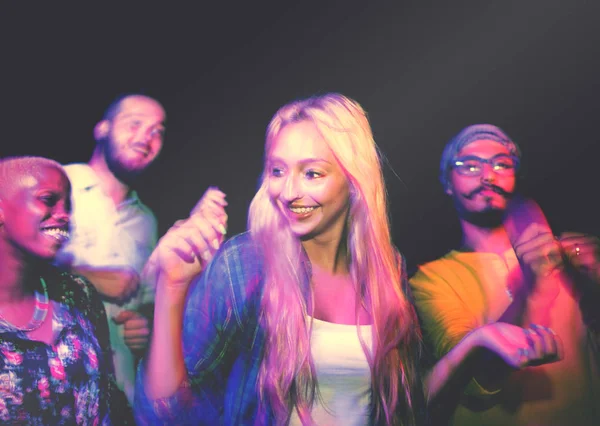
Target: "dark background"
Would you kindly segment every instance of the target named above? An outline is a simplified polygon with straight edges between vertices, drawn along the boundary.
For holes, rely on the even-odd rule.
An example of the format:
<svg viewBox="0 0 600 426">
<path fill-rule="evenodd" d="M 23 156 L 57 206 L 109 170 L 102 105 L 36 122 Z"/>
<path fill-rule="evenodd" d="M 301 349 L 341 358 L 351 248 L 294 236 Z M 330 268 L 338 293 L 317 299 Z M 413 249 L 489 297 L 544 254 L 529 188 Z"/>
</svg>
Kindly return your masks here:
<svg viewBox="0 0 600 426">
<path fill-rule="evenodd" d="M 88 161 L 93 148 L 92 128 L 114 97 L 123 92 L 142 91 L 160 100 L 168 112 L 168 131 L 162 155 L 137 190 L 158 217 L 162 234 L 174 221 L 185 216 L 208 185 L 217 185 L 229 195 L 230 235 L 245 230 L 246 211 L 261 171 L 265 127 L 277 108 L 292 99 L 335 90 L 359 101 L 369 114 L 377 143 L 387 157 L 386 174 L 395 242 L 412 265 L 437 256 L 456 245 L 460 235 L 455 215 L 437 180 L 439 156 L 446 141 L 468 123 L 491 122 L 503 128 L 523 149 L 525 174 L 522 189 L 540 201 L 556 231 L 577 230 L 600 234 L 598 219 L 598 99 L 600 95 L 600 7 L 593 1 L 546 0 L 542 1 L 398 1 L 374 6 L 364 2 L 224 2 L 219 5 L 150 5 L 143 3 L 17 3 L 0 5 L 0 99 L 2 132 L 0 155 L 38 154 L 66 163 Z"/>
</svg>

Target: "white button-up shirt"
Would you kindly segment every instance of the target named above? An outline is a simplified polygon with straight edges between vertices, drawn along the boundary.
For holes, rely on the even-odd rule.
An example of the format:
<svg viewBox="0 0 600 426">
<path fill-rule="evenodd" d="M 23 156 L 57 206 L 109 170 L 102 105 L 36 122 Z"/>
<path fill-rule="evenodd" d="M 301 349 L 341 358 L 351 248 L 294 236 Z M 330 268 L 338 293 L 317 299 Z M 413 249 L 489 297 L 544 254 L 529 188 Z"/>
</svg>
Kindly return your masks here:
<svg viewBox="0 0 600 426">
<path fill-rule="evenodd" d="M 101 269 L 106 268 L 130 267 L 140 272 L 157 242 L 157 222 L 151 210 L 141 202 L 136 193 L 132 192 L 125 201 L 116 206 L 111 198 L 102 191 L 97 174 L 86 164 L 72 164 L 64 167 L 72 186 L 72 197 L 71 238 L 62 249 L 57 258 L 59 264 L 75 267 L 84 266 Z M 104 301 L 109 326 L 115 371 L 118 384 L 132 404 L 135 384 L 135 368 L 133 355 L 123 340 L 123 326 L 115 324 L 111 319 L 124 310 L 137 310 L 142 304 L 153 303 L 155 290 L 152 285 L 142 282 L 139 290 L 127 303 L 120 305 Z"/>
</svg>

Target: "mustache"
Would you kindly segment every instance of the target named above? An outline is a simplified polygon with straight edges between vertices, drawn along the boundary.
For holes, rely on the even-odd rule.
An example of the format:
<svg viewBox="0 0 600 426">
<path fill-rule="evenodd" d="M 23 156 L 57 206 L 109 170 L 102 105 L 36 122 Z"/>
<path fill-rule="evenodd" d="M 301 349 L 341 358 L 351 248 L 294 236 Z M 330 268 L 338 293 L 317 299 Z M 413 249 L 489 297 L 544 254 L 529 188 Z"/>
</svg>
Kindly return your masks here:
<svg viewBox="0 0 600 426">
<path fill-rule="evenodd" d="M 478 187 L 472 191 L 466 194 L 463 194 L 464 198 L 469 199 L 469 200 L 475 197 L 476 195 L 485 190 L 491 190 L 496 193 L 504 197 L 505 198 L 509 198 L 510 194 L 510 193 L 497 186 L 493 185 L 483 185 Z"/>
</svg>

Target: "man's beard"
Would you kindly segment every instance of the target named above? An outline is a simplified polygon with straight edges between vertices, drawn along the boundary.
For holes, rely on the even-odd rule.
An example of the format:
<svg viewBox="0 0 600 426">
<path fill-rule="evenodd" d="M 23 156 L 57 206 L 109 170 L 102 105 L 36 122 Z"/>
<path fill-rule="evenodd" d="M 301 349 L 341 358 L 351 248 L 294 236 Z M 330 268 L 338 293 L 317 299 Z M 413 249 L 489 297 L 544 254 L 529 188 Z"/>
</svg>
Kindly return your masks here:
<svg viewBox="0 0 600 426">
<path fill-rule="evenodd" d="M 145 172 L 150 165 L 137 169 L 131 169 L 124 166 L 119 160 L 111 142 L 107 139 L 101 143 L 103 143 L 103 147 L 106 164 L 113 175 L 120 181 L 130 186 L 131 184 L 135 183 L 139 176 Z"/>
<path fill-rule="evenodd" d="M 505 217 L 506 211 L 505 207 L 497 207 L 489 206 L 481 211 L 469 211 L 461 204 L 455 200 L 455 206 L 460 217 L 467 222 L 482 228 L 492 229 L 501 226 Z M 506 201 L 506 204 L 511 199 L 512 195 L 496 185 L 486 185 L 479 187 L 467 194 L 462 195 L 464 198 L 469 200 L 473 199 L 476 195 L 484 190 L 491 190 L 503 197 Z"/>
<path fill-rule="evenodd" d="M 473 212 L 462 209 L 459 210 L 459 216 L 467 222 L 481 228 L 491 229 L 496 228 L 502 225 L 505 214 L 505 209 L 491 208 L 491 207 L 482 211 Z"/>
</svg>

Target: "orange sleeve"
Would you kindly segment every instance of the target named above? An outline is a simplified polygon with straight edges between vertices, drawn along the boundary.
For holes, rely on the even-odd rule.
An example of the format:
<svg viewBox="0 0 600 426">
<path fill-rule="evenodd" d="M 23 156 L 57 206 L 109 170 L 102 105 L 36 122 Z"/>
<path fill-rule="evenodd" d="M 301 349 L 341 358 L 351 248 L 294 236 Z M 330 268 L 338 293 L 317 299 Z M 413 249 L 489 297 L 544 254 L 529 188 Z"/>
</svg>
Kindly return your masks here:
<svg viewBox="0 0 600 426">
<path fill-rule="evenodd" d="M 484 299 L 476 278 L 470 269 L 459 263 L 449 259 L 443 258 L 421 266 L 417 272 L 410 280 L 413 296 L 427 342 L 433 348 L 436 358 L 441 358 L 451 349 L 468 333 L 478 327 L 484 325 L 482 312 L 484 308 Z"/>
<path fill-rule="evenodd" d="M 477 276 L 472 268 L 465 264 L 455 261 L 447 257 L 421 266 L 417 272 L 409 281 L 414 301 L 421 323 L 425 340 L 432 350 L 437 361 L 445 355 L 470 332 L 485 324 L 484 318 L 485 302 Z M 487 390 L 481 386 L 473 378 L 464 393 L 483 397 L 495 394 L 500 390 Z"/>
</svg>

